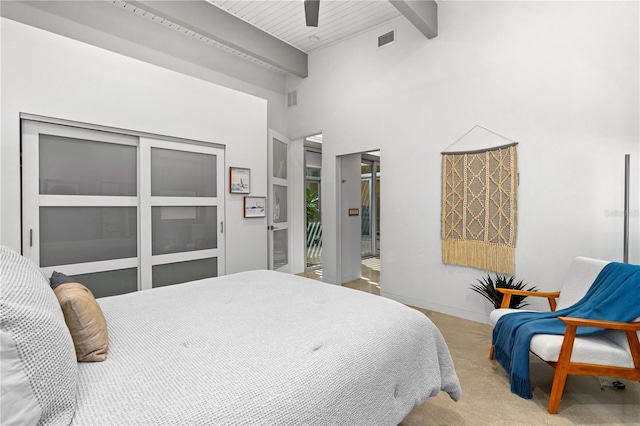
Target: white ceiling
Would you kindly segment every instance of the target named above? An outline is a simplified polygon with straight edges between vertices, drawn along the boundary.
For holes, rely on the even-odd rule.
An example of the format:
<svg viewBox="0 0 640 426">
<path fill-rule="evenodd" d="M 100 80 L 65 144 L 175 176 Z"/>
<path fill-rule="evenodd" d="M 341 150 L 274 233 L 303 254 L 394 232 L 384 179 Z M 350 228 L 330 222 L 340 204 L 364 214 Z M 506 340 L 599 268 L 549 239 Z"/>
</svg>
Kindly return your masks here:
<svg viewBox="0 0 640 426">
<path fill-rule="evenodd" d="M 83 1 L 0 1 L 2 16 L 87 42 L 118 51 L 122 50 L 117 43 L 111 43 L 108 38 L 96 38 L 93 32 L 101 32 L 126 39 L 137 45 L 148 46 L 159 51 L 205 67 L 218 68 L 220 53 L 194 47 L 194 41 L 224 51 L 281 75 L 291 75 L 303 78 L 308 76 L 308 53 L 355 36 L 385 23 L 405 18 L 428 38 L 437 36 L 437 0 L 319 0 L 319 27 L 306 27 L 303 0 L 105 0 Z M 137 25 L 133 21 L 137 19 L 122 13 L 128 13 L 154 23 Z M 167 29 L 174 31 L 181 36 L 170 38 Z M 220 68 L 226 70 L 230 68 L 228 64 Z M 241 72 L 253 73 L 253 68 Z M 49 14 L 61 19 L 50 19 Z"/>
<path fill-rule="evenodd" d="M 206 0 L 210 3 L 224 10 L 299 49 L 307 53 L 348 38 L 379 25 L 402 16 L 400 12 L 387 0 L 320 0 L 318 27 L 306 27 L 303 0 Z"/>
</svg>

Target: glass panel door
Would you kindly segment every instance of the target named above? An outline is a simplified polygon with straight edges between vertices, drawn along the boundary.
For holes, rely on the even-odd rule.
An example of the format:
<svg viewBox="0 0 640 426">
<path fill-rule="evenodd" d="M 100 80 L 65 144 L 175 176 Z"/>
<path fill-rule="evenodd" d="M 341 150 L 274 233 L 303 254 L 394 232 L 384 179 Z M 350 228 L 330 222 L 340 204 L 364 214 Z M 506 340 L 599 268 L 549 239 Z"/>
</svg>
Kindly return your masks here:
<svg viewBox="0 0 640 426">
<path fill-rule="evenodd" d="M 289 140 L 283 136 L 269 129 L 268 154 L 268 186 L 269 190 L 267 224 L 269 231 L 269 269 L 277 270 L 285 272 L 291 272 L 290 255 L 289 211 L 290 207 L 289 199 L 290 195 L 289 188 Z"/>
<path fill-rule="evenodd" d="M 107 296 L 221 275 L 225 273 L 223 229 L 224 207 L 224 150 L 216 147 L 148 138 L 23 119 L 22 145 L 23 168 L 22 243 L 24 255 L 39 265 L 46 277 L 56 270 L 82 282 L 98 297 Z"/>
<path fill-rule="evenodd" d="M 141 245 L 142 289 L 182 283 L 198 279 L 214 277 L 224 273 L 224 261 L 221 246 L 223 229 L 224 191 L 220 189 L 224 184 L 224 174 L 223 151 L 218 148 L 151 139 L 141 137 L 140 146 L 143 159 L 149 158 L 150 162 L 142 161 L 141 196 L 142 202 L 141 219 Z M 148 168 L 150 173 L 144 173 Z"/>
<path fill-rule="evenodd" d="M 380 243 L 381 239 L 380 234 L 380 190 L 381 168 L 380 162 L 374 162 L 375 178 L 374 180 L 375 188 L 374 196 L 373 200 L 375 205 L 375 219 L 374 224 L 375 226 L 373 235 L 375 239 L 373 247 L 374 251 L 374 256 L 380 256 Z"/>
<path fill-rule="evenodd" d="M 364 257 L 375 256 L 379 256 L 380 248 L 380 161 L 376 159 L 371 159 L 372 155 L 367 155 L 368 159 L 362 159 L 361 164 L 361 240 L 362 246 L 361 255 Z"/>
<path fill-rule="evenodd" d="M 367 161 L 362 161 L 361 166 L 361 255 L 364 257 L 373 255 L 372 242 L 372 226 L 371 222 L 372 194 L 372 163 Z"/>
<path fill-rule="evenodd" d="M 23 254 L 40 266 L 44 275 L 48 277 L 55 270 L 82 281 L 96 296 L 105 296 L 138 290 L 138 210 L 138 153 L 136 137 L 65 126 L 27 121 L 23 123 L 23 207 Z"/>
</svg>

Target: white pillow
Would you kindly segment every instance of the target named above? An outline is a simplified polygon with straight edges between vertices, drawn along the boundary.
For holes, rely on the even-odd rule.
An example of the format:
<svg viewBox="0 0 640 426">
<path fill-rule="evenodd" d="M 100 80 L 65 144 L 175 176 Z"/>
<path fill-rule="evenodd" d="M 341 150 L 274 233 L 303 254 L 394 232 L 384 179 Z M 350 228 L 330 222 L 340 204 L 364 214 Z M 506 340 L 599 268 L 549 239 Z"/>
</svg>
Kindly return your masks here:
<svg viewBox="0 0 640 426">
<path fill-rule="evenodd" d="M 7 334 L 13 342 L 19 361 L 18 366 L 22 365 L 24 376 L 14 372 L 14 377 L 22 377 L 24 381 L 16 380 L 6 384 L 24 392 L 25 377 L 41 411 L 38 424 L 69 424 L 74 414 L 76 402 L 77 390 L 78 370 L 73 342 L 58 301 L 45 278 L 35 264 L 7 247 L 0 246 L 0 269 L 3 275 L 0 292 L 0 313 L 2 334 Z M 2 408 L 2 420 L 18 415 L 24 407 L 14 404 L 6 404 L 3 397 Z M 3 393 L 11 391 L 3 382 Z M 6 339 L 8 349 L 12 344 Z"/>
<path fill-rule="evenodd" d="M 15 343 L 11 337 L 7 332 L 0 330 L 0 345 L 1 349 L 0 353 L 1 365 L 0 371 L 1 377 L 0 385 L 1 389 L 1 400 L 0 420 L 3 426 L 34 425 L 40 420 L 42 411 L 27 377 L 24 371 L 24 366 L 17 352 Z"/>
</svg>

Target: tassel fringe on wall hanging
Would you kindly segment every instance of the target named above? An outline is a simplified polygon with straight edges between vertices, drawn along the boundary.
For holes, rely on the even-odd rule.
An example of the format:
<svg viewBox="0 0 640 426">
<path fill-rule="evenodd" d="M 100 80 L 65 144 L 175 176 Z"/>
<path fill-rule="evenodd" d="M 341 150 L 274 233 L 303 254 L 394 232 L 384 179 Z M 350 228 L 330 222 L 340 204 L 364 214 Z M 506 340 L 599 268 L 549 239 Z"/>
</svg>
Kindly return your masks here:
<svg viewBox="0 0 640 426">
<path fill-rule="evenodd" d="M 442 210 L 441 221 L 442 259 L 443 263 L 473 267 L 505 274 L 513 275 L 515 270 L 515 254 L 517 227 L 517 166 L 516 149 L 517 142 L 492 148 L 465 152 L 442 152 Z"/>
</svg>

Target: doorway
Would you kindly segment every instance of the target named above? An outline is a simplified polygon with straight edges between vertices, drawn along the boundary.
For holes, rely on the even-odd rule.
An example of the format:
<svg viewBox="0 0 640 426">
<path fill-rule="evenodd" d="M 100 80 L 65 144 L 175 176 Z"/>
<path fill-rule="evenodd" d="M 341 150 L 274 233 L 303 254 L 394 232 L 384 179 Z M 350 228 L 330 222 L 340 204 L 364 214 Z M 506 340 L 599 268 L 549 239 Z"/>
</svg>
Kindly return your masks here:
<svg viewBox="0 0 640 426">
<path fill-rule="evenodd" d="M 380 283 L 380 252 L 381 244 L 380 219 L 381 193 L 380 189 L 381 175 L 381 157 L 379 151 L 367 151 L 359 153 L 348 154 L 337 157 L 336 175 L 340 193 L 336 198 L 338 202 L 337 215 L 338 252 L 336 282 L 345 283 L 365 278 Z"/>
<path fill-rule="evenodd" d="M 380 160 L 380 151 L 363 153 L 361 158 L 361 255 L 363 259 L 374 257 L 379 258 L 380 248 Z"/>
<path fill-rule="evenodd" d="M 381 158 L 379 150 L 350 154 L 338 157 L 336 172 L 340 190 L 336 198 L 340 201 L 337 209 L 338 225 L 339 264 L 335 281 L 347 287 L 363 290 L 375 294 L 380 294 L 381 272 L 381 234 L 380 230 L 381 206 Z M 306 270 L 304 276 L 311 278 L 322 280 L 322 269 Z"/>
<path fill-rule="evenodd" d="M 322 145 L 321 147 L 322 133 L 305 138 L 304 142 L 305 186 L 304 184 L 305 192 L 304 196 L 305 202 L 305 227 L 306 231 L 305 238 L 305 254 L 306 260 L 305 267 L 305 271 L 321 269 L 322 265 L 322 231 L 321 212 L 322 212 L 321 193 Z"/>
</svg>

